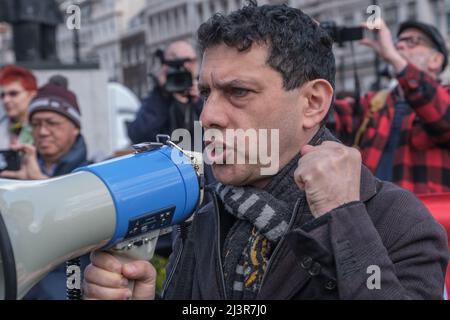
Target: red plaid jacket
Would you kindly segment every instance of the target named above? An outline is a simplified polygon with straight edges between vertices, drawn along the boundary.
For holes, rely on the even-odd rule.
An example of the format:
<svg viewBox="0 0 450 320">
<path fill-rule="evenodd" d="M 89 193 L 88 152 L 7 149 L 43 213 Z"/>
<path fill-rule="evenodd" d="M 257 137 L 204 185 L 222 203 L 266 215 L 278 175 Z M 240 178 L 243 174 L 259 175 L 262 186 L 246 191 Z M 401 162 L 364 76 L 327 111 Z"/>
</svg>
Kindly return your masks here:
<svg viewBox="0 0 450 320">
<path fill-rule="evenodd" d="M 399 144 L 395 154 L 393 176 L 393 182 L 417 194 L 445 192 L 450 191 L 450 86 L 443 86 L 426 74 L 410 64 L 398 77 L 399 84 L 404 92 L 405 98 L 411 108 L 402 120 L 401 133 Z M 360 148 L 364 164 L 374 173 L 377 168 L 383 151 L 388 139 L 394 114 L 395 103 L 397 98 L 392 92 L 388 97 L 385 106 L 378 112 L 374 114 L 360 143 Z M 369 110 L 369 103 L 375 92 L 370 92 L 360 100 L 361 110 L 356 110 L 351 103 L 345 100 L 336 100 L 334 115 L 334 133 L 345 143 L 351 145 L 362 120 Z"/>
</svg>

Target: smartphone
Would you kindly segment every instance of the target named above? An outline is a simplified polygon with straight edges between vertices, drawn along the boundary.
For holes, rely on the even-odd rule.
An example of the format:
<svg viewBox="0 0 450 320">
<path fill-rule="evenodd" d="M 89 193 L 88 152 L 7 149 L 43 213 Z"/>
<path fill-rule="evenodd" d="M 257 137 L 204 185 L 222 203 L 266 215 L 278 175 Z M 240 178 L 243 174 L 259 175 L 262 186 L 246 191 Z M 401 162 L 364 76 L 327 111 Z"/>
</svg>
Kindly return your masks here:
<svg viewBox="0 0 450 320">
<path fill-rule="evenodd" d="M 361 40 L 365 37 L 365 29 L 362 27 L 356 27 L 338 26 L 335 21 L 325 21 L 321 23 L 320 22 L 320 26 L 327 31 L 327 32 L 333 40 L 335 42 L 342 46 L 345 42 Z"/>
<path fill-rule="evenodd" d="M 20 170 L 21 165 L 20 156 L 18 152 L 11 150 L 0 150 L 0 172 L 3 171 L 16 171 Z"/>
</svg>

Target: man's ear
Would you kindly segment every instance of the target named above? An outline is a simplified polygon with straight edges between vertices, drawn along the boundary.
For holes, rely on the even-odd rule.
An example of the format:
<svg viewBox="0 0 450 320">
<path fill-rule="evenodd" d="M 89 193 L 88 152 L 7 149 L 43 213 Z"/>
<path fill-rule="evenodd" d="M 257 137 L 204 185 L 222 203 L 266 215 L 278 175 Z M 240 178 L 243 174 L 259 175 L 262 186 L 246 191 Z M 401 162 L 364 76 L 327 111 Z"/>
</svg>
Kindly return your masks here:
<svg viewBox="0 0 450 320">
<path fill-rule="evenodd" d="M 73 125 L 73 129 L 72 134 L 75 138 L 78 137 L 78 136 L 81 132 L 80 127 L 79 129 L 76 125 L 75 127 L 75 124 L 71 124 Z"/>
<path fill-rule="evenodd" d="M 331 85 L 327 80 L 323 79 L 317 79 L 307 83 L 303 88 L 303 96 L 306 100 L 306 104 L 303 110 L 303 126 L 305 129 L 309 129 L 313 128 L 322 122 L 322 121 L 326 116 L 331 105 L 334 91 Z"/>
<path fill-rule="evenodd" d="M 443 54 L 439 52 L 434 52 L 436 53 L 432 54 L 428 61 L 428 68 L 434 73 L 440 73 L 442 66 L 444 62 L 444 56 Z"/>
</svg>

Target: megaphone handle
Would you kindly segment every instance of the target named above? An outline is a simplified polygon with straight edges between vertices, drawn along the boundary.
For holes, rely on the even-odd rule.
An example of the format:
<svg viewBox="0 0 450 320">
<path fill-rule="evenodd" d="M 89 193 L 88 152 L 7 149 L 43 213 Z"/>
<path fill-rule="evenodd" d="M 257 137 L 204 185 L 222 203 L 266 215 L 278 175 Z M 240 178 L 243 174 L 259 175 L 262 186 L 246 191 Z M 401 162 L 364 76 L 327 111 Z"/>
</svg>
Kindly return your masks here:
<svg viewBox="0 0 450 320">
<path fill-rule="evenodd" d="M 140 245 L 131 245 L 137 241 L 123 242 L 117 245 L 113 248 L 107 251 L 119 260 L 122 264 L 126 264 L 138 260 L 143 260 L 148 261 L 152 259 L 158 238 L 161 232 L 166 232 L 163 230 L 159 230 L 154 230 L 144 236 L 143 240 L 136 242 L 141 242 Z M 133 293 L 135 285 L 135 281 L 129 279 L 128 286 L 132 293 Z"/>
<path fill-rule="evenodd" d="M 123 264 L 126 264 L 135 261 L 135 259 L 119 254 L 110 251 L 109 253 L 111 254 Z M 131 293 L 133 293 L 135 285 L 135 281 L 133 280 L 128 280 L 128 287 L 131 291 Z"/>
<path fill-rule="evenodd" d="M 126 264 L 138 260 L 144 260 L 148 261 L 152 259 L 158 238 L 161 230 L 155 230 L 148 234 L 142 245 L 132 247 L 132 249 L 126 250 L 121 250 L 113 249 L 107 251 L 118 259 L 122 264 Z M 132 293 L 133 293 L 135 285 L 135 280 L 128 280 L 128 286 Z M 123 247 L 120 244 L 119 247 Z"/>
</svg>

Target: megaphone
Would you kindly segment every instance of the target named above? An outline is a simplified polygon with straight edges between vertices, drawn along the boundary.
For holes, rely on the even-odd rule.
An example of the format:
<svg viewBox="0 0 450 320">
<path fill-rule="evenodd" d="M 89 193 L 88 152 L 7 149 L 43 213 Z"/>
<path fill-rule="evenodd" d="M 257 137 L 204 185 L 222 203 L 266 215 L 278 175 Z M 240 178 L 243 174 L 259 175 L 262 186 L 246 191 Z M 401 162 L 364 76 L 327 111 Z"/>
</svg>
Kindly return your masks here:
<svg viewBox="0 0 450 320">
<path fill-rule="evenodd" d="M 47 180 L 33 181 L 20 181 L 0 179 L 0 299 L 21 299 L 38 282 L 61 263 L 99 249 L 109 250 L 127 259 L 148 259 L 152 257 L 158 236 L 165 230 L 188 219 L 199 205 L 202 197 L 202 177 L 203 171 L 201 154 L 182 150 L 166 138 L 164 142 L 146 143 L 134 146 L 136 153 L 82 168 L 68 175 Z"/>
</svg>

